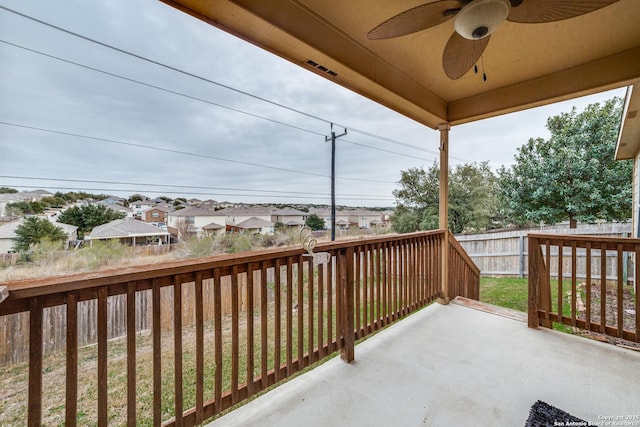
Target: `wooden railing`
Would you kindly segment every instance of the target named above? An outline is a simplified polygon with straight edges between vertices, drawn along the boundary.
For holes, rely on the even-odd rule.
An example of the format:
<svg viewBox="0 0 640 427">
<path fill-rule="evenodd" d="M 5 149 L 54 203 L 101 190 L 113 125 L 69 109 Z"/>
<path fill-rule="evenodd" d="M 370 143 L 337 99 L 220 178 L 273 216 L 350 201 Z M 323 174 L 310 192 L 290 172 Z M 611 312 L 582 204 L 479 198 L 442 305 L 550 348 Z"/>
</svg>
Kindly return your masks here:
<svg viewBox="0 0 640 427">
<path fill-rule="evenodd" d="M 449 298 L 452 299 L 458 296 L 465 296 L 472 299 L 479 300 L 480 269 L 475 264 L 464 249 L 456 239 L 452 233 L 449 233 L 449 277 L 448 281 L 449 285 Z"/>
<path fill-rule="evenodd" d="M 529 304 L 528 323 L 530 327 L 535 328 L 539 326 L 552 327 L 554 322 L 577 328 L 631 341 L 640 342 L 640 321 L 637 291 L 628 279 L 632 276 L 640 278 L 640 239 L 618 238 L 600 238 L 589 236 L 561 236 L 530 234 L 529 238 Z M 628 260 L 635 260 L 632 275 L 625 264 Z M 585 279 L 579 279 L 577 270 L 586 271 Z M 615 271 L 613 276 L 606 271 Z"/>
<path fill-rule="evenodd" d="M 0 304 L 0 317 L 29 312 L 28 329 L 18 332 L 29 337 L 28 385 L 21 400 L 19 392 L 12 394 L 12 410 L 22 405 L 29 425 L 52 424 L 92 424 L 194 426 L 340 349 L 343 360 L 353 361 L 355 341 L 436 300 L 441 282 L 441 257 L 445 231 L 435 231 L 317 245 L 314 252 L 329 252 L 328 264 L 314 264 L 302 249 L 277 249 L 85 274 L 6 283 L 10 296 Z M 451 280 L 461 280 L 463 284 L 450 287 L 450 296 L 478 297 L 477 271 L 450 235 Z M 108 339 L 114 315 L 108 309 L 116 298 L 125 298 L 126 335 L 121 339 Z M 66 353 L 59 369 L 53 356 L 43 356 L 43 342 L 53 339 L 65 339 Z M 53 308 L 65 307 L 59 321 L 65 323 L 64 335 L 54 337 L 42 322 Z M 151 300 L 151 330 L 145 333 L 135 326 L 141 324 L 138 299 Z M 97 345 L 83 348 L 78 346 L 79 327 L 96 327 Z M 95 322 L 79 325 L 78 315 L 81 304 L 95 304 Z M 221 308 L 223 293 L 231 295 L 231 314 L 225 314 Z M 63 378 L 61 387 L 44 385 L 57 381 L 56 372 Z M 170 310 L 164 310 L 161 299 L 171 299 Z M 12 418 L 1 421 L 11 425 Z"/>
</svg>

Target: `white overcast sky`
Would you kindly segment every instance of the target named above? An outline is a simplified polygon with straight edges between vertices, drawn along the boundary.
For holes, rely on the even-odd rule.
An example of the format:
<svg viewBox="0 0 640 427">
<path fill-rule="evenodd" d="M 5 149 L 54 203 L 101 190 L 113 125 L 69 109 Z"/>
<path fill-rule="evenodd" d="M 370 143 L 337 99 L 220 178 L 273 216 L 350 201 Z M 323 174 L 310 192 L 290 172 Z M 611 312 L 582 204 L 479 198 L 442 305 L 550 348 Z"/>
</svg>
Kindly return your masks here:
<svg viewBox="0 0 640 427">
<path fill-rule="evenodd" d="M 44 188 L 52 192 L 77 190 L 126 196 L 136 192 L 148 195 L 266 203 L 330 203 L 330 144 L 323 141 L 332 121 L 352 128 L 337 144 L 336 179 L 337 203 L 355 206 L 393 206 L 393 193 L 403 169 L 431 166 L 437 157 L 438 133 L 290 63 L 155 0 L 0 0 L 1 6 L 61 28 L 213 81 L 218 85 L 175 72 L 0 9 L 0 185 L 26 190 Z M 451 163 L 489 161 L 493 169 L 512 164 L 517 148 L 533 137 L 549 137 L 545 124 L 548 117 L 626 93 L 622 89 L 452 128 L 450 136 Z M 299 114 L 219 86 L 223 84 L 308 114 Z M 353 129 L 421 148 L 415 149 L 357 132 Z M 123 77 L 127 80 L 56 59 L 51 56 Z M 177 95 L 150 86 L 184 94 Z"/>
</svg>

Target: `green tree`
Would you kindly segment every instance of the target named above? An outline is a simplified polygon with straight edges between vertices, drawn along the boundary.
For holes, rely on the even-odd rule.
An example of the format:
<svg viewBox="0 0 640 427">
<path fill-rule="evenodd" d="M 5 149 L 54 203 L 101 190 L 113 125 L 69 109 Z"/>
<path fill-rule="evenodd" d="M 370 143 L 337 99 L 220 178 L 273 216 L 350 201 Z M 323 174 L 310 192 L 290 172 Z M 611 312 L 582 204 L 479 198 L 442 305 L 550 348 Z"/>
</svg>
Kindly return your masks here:
<svg viewBox="0 0 640 427">
<path fill-rule="evenodd" d="M 10 215 L 14 215 L 18 216 L 25 215 L 33 215 L 42 214 L 45 209 L 45 205 L 37 201 L 20 201 L 16 202 L 8 203 L 6 207 L 7 213 Z"/>
<path fill-rule="evenodd" d="M 602 105 L 598 103 L 587 106 L 585 110 L 579 113 L 573 108 L 570 112 L 549 118 L 546 125 L 552 136 L 547 140 L 541 138 L 531 139 L 519 149 L 515 157 L 516 163 L 510 168 L 501 168 L 499 172 L 499 198 L 512 223 L 521 224 L 544 222 L 551 225 L 564 220 L 569 220 L 572 228 L 576 226 L 577 221 L 592 222 L 598 219 L 611 220 L 627 220 L 631 215 L 632 183 L 632 161 L 615 161 L 614 155 L 621 114 L 622 102 L 620 98 L 613 98 Z"/>
<path fill-rule="evenodd" d="M 66 203 L 65 199 L 60 197 L 52 196 L 54 197 L 43 197 L 40 201 L 40 203 L 45 205 L 46 206 L 54 208 L 63 208 Z"/>
<path fill-rule="evenodd" d="M 68 237 L 62 228 L 55 225 L 46 219 L 35 217 L 28 217 L 15 229 L 16 237 L 14 239 L 13 250 L 20 252 L 26 252 L 34 245 L 46 240 L 53 242 L 64 242 Z"/>
<path fill-rule="evenodd" d="M 305 225 L 309 227 L 313 230 L 321 230 L 325 228 L 325 221 L 317 215 L 316 214 L 312 214 L 307 217 L 307 218 L 305 222 Z"/>
<path fill-rule="evenodd" d="M 449 171 L 449 197 L 448 226 L 453 232 L 458 233 L 465 231 L 475 231 L 493 228 L 503 225 L 499 216 L 498 201 L 496 195 L 496 179 L 487 162 L 478 164 L 474 163 L 459 165 Z M 439 166 L 434 163 L 429 169 L 419 168 L 412 168 L 401 172 L 400 188 L 393 192 L 397 200 L 397 207 L 391 219 L 393 229 L 401 233 L 439 228 Z"/>
<path fill-rule="evenodd" d="M 118 219 L 124 218 L 125 214 L 116 212 L 104 205 L 86 205 L 84 206 L 74 206 L 62 212 L 58 218 L 58 221 L 62 223 L 78 226 L 78 231 L 79 237 L 83 237 L 85 233 L 89 232 L 95 227 L 109 222 Z"/>
<path fill-rule="evenodd" d="M 16 193 L 19 191 L 17 190 L 12 188 L 6 187 L 0 187 L 0 194 L 11 194 Z"/>
</svg>

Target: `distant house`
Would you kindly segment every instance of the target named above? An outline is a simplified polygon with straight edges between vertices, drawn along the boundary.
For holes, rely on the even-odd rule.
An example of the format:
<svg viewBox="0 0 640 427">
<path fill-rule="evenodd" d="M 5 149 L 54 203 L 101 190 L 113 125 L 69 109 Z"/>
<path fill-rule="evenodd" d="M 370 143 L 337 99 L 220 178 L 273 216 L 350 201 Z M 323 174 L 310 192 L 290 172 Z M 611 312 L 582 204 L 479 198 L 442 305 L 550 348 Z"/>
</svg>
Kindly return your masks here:
<svg viewBox="0 0 640 427">
<path fill-rule="evenodd" d="M 101 204 L 104 206 L 118 213 L 125 214 L 125 217 L 133 218 L 134 216 L 132 209 L 129 208 L 119 204 L 115 204 L 112 203 L 108 204 Z"/>
<path fill-rule="evenodd" d="M 168 213 L 168 226 L 176 230 L 175 233 L 179 239 L 183 239 L 191 236 L 198 237 L 202 237 L 208 233 L 202 228 L 209 225 L 209 231 L 214 229 L 212 224 L 216 224 L 222 227 L 225 227 L 224 215 L 221 215 L 213 209 L 190 206 L 188 207 Z"/>
<path fill-rule="evenodd" d="M 275 225 L 273 222 L 262 219 L 257 217 L 253 217 L 248 219 L 237 224 L 231 225 L 227 225 L 226 228 L 228 232 L 235 232 L 253 234 L 273 234 Z"/>
<path fill-rule="evenodd" d="M 120 197 L 114 196 L 110 196 L 107 198 L 96 202 L 96 204 L 107 204 L 105 205 L 117 204 L 123 206 L 124 206 L 126 199 Z"/>
<path fill-rule="evenodd" d="M 331 228 L 331 208 L 311 208 L 309 211 L 309 215 L 314 214 L 324 220 L 325 224 L 325 229 L 330 230 Z M 341 230 L 345 230 L 349 229 L 350 222 L 349 219 L 349 212 L 341 211 L 336 209 L 336 229 Z"/>
<path fill-rule="evenodd" d="M 150 200 L 140 200 L 130 203 L 130 208 L 132 209 L 134 218 L 138 219 L 142 219 L 144 211 L 148 210 L 156 206 L 156 203 Z"/>
<path fill-rule="evenodd" d="M 363 209 L 357 209 L 355 210 L 348 211 L 349 215 L 349 223 L 353 226 L 362 229 L 367 229 L 372 228 L 377 226 L 379 227 L 384 224 L 383 220 L 383 216 L 382 212 Z"/>
<path fill-rule="evenodd" d="M 21 202 L 34 202 L 39 200 L 47 196 L 52 196 L 52 194 L 43 190 L 38 190 L 30 192 L 6 193 L 0 193 L 0 216 L 6 216 L 7 214 L 6 208 L 8 204 L 12 203 Z"/>
<path fill-rule="evenodd" d="M 271 221 L 275 223 L 279 222 L 280 223 L 289 228 L 299 228 L 305 225 L 309 213 L 301 211 L 297 209 L 288 207 L 288 208 L 274 210 L 271 214 Z"/>
<path fill-rule="evenodd" d="M 228 231 L 250 230 L 250 228 L 244 228 L 249 224 L 253 225 L 257 224 L 256 219 L 261 220 L 260 233 L 263 234 L 272 234 L 275 225 L 272 221 L 272 217 L 273 207 L 263 206 L 241 206 L 237 207 L 228 208 L 215 212 L 219 215 L 224 217 L 225 224 Z M 252 222 L 244 223 L 249 220 Z M 246 223 L 241 227 L 240 225 Z"/>
<path fill-rule="evenodd" d="M 0 226 L 0 253 L 7 253 L 11 252 L 14 244 L 14 240 L 17 236 L 15 232 L 18 226 L 24 222 L 24 217 L 17 220 Z M 67 243 L 73 241 L 77 241 L 77 226 L 60 223 L 47 218 L 49 220 L 56 226 L 62 228 L 67 235 Z"/>
<path fill-rule="evenodd" d="M 169 242 L 169 232 L 168 232 L 157 227 L 132 218 L 125 218 L 112 221 L 94 228 L 91 232 L 85 239 L 91 242 L 97 240 L 109 240 L 116 239 L 124 244 L 134 246 L 138 245 L 159 244 L 165 244 Z"/>
<path fill-rule="evenodd" d="M 206 225 L 202 227 L 201 228 L 202 235 L 208 236 L 212 236 L 224 234 L 226 230 L 226 227 L 217 223 L 212 222 L 212 223 Z"/>
<path fill-rule="evenodd" d="M 163 203 L 164 204 L 158 204 L 153 207 L 143 211 L 141 220 L 148 223 L 168 223 L 168 213 L 174 210 L 171 205 L 167 205 Z"/>
</svg>

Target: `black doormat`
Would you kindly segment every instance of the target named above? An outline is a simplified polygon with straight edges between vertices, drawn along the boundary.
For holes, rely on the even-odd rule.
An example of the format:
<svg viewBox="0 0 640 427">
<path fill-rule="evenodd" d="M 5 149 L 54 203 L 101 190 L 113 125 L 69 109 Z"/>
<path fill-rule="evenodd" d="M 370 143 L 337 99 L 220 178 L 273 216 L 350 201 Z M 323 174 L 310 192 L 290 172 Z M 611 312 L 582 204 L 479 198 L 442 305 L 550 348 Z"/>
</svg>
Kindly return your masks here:
<svg viewBox="0 0 640 427">
<path fill-rule="evenodd" d="M 591 424 L 587 422 L 555 407 L 539 400 L 531 407 L 525 427 L 567 426 L 588 426 Z"/>
</svg>

